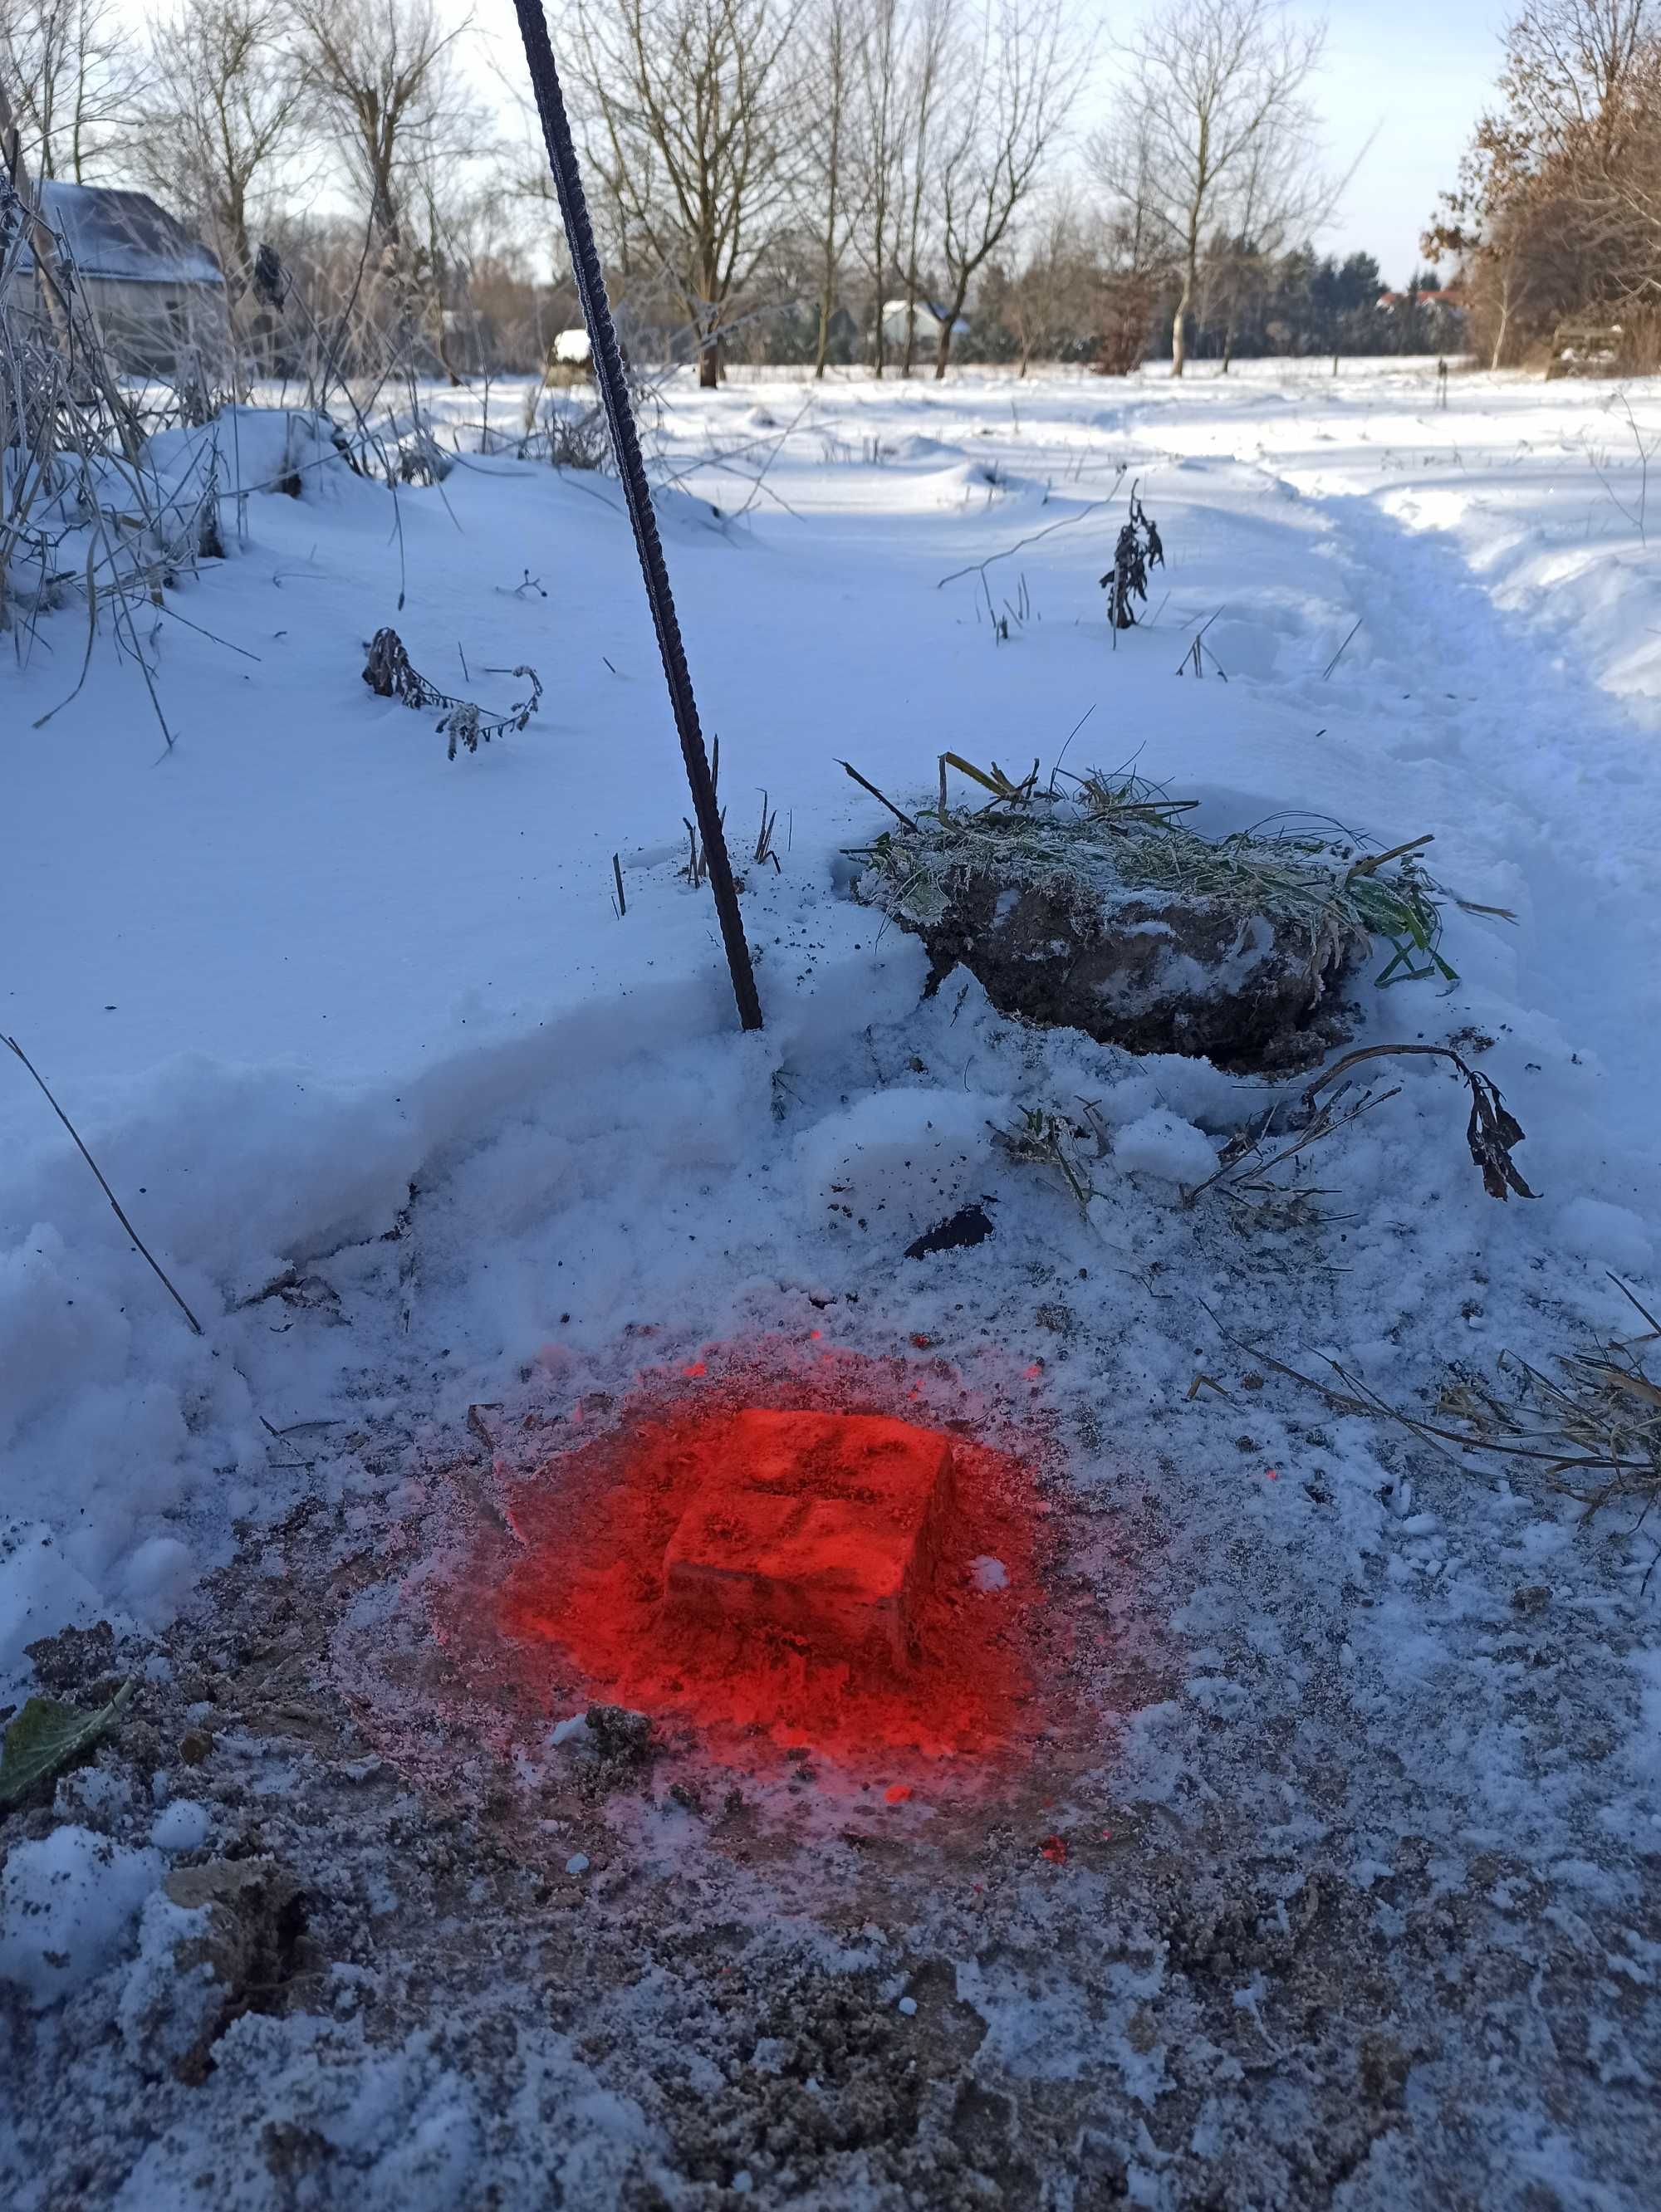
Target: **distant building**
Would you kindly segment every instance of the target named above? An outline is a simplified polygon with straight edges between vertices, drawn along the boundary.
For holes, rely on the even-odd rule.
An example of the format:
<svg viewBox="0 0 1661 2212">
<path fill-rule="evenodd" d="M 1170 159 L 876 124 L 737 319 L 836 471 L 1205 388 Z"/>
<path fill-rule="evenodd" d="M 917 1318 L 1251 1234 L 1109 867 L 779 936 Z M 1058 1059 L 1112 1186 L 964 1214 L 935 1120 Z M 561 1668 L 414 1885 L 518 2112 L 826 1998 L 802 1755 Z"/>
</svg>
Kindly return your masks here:
<svg viewBox="0 0 1661 2212">
<path fill-rule="evenodd" d="M 73 289 L 94 317 L 117 369 L 126 374 L 170 377 L 203 365 L 211 375 L 222 368 L 230 354 L 226 283 L 218 262 L 174 217 L 143 192 L 46 180 L 40 186 L 40 210 L 58 241 L 59 253 Z M 33 285 L 34 258 L 26 242 L 15 264 L 15 283 Z"/>
<path fill-rule="evenodd" d="M 928 349 L 936 346 L 947 319 L 947 311 L 943 304 L 919 298 L 912 310 L 904 300 L 884 302 L 882 313 L 882 330 L 887 346 L 904 346 L 910 314 L 914 313 L 918 348 Z M 953 340 L 966 334 L 970 327 L 967 319 L 960 315 L 952 320 L 951 328 Z"/>
</svg>

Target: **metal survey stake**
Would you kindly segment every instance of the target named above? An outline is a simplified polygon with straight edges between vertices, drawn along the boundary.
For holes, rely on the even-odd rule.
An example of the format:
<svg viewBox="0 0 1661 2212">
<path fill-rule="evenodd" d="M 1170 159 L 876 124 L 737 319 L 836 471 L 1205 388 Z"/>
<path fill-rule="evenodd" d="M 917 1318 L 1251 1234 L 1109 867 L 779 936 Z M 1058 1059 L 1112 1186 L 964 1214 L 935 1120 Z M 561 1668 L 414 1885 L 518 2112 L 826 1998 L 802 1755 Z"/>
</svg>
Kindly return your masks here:
<svg viewBox="0 0 1661 2212">
<path fill-rule="evenodd" d="M 642 460 L 629 392 L 541 0 L 514 0 L 529 72 L 563 222 L 578 293 L 590 341 L 595 375 L 621 478 L 703 848 L 740 1019 L 745 1030 L 760 1030 L 763 1017 L 682 639 Z"/>
</svg>

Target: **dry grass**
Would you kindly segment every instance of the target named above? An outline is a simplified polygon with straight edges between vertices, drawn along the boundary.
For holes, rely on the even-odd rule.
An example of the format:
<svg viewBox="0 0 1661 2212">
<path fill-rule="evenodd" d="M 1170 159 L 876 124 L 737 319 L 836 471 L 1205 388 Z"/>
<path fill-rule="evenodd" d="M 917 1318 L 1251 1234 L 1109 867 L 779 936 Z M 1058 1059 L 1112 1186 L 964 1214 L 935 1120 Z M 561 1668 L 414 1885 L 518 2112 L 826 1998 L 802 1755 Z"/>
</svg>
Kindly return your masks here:
<svg viewBox="0 0 1661 2212">
<path fill-rule="evenodd" d="M 1648 1371 L 1661 1340 L 1661 1326 L 1625 1284 L 1611 1277 L 1646 1326 L 1637 1336 L 1604 1339 L 1591 1349 L 1558 1354 L 1555 1377 L 1509 1352 L 1500 1357 L 1497 1385 L 1489 1386 L 1469 1369 L 1456 1365 L 1434 1410 L 1467 1448 L 1538 1462 L 1551 1486 L 1581 1504 L 1588 1518 L 1618 1499 L 1642 1500 L 1641 1520 L 1661 1498 L 1661 1380 Z"/>
<path fill-rule="evenodd" d="M 1100 911 L 1147 893 L 1264 920 L 1304 940 L 1318 958 L 1362 931 L 1391 947 L 1378 983 L 1457 975 L 1440 952 L 1442 890 L 1422 866 L 1423 836 L 1382 854 L 1364 854 L 1347 832 L 1260 829 L 1209 838 L 1184 821 L 1199 802 L 1171 797 L 1161 787 L 1129 773 L 1068 775 L 1058 768 L 1043 786 L 1037 764 L 1019 782 L 948 754 L 941 756 L 938 799 L 910 815 L 882 799 L 901 826 L 884 831 L 855 855 L 867 862 L 866 897 L 882 909 L 925 928 L 944 916 L 956 891 L 975 878 L 1037 887 L 1062 897 L 1074 912 Z M 946 790 L 949 767 L 992 794 L 984 805 L 952 806 Z"/>
<path fill-rule="evenodd" d="M 1335 1359 L 1325 1362 L 1335 1382 L 1323 1381 L 1232 1334 L 1208 1305 L 1205 1310 L 1226 1340 L 1253 1360 L 1318 1394 L 1338 1413 L 1396 1424 L 1457 1464 L 1497 1458 L 1530 1468 L 1554 1491 L 1579 1503 L 1586 1519 L 1622 1500 L 1638 1504 L 1635 1534 L 1661 1499 L 1661 1382 L 1651 1371 L 1661 1326 L 1626 1284 L 1609 1276 L 1646 1327 L 1636 1336 L 1604 1338 L 1586 1349 L 1558 1353 L 1555 1376 L 1512 1352 L 1502 1353 L 1491 1383 L 1464 1363 L 1453 1363 L 1427 1419 L 1391 1404 Z"/>
</svg>

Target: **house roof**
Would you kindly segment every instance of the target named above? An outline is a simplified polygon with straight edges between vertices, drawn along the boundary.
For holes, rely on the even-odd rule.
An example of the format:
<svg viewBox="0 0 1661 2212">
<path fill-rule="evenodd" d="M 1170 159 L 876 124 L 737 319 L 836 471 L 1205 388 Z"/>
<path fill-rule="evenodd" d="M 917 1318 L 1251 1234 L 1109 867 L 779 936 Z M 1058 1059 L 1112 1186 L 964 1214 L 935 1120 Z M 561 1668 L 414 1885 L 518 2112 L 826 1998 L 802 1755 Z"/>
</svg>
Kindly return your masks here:
<svg viewBox="0 0 1661 2212">
<path fill-rule="evenodd" d="M 45 179 L 40 188 L 41 210 L 78 272 L 87 276 L 142 283 L 222 286 L 224 279 L 216 258 L 171 215 L 143 192 Z M 32 269 L 32 257 L 25 243 L 21 265 Z"/>
</svg>

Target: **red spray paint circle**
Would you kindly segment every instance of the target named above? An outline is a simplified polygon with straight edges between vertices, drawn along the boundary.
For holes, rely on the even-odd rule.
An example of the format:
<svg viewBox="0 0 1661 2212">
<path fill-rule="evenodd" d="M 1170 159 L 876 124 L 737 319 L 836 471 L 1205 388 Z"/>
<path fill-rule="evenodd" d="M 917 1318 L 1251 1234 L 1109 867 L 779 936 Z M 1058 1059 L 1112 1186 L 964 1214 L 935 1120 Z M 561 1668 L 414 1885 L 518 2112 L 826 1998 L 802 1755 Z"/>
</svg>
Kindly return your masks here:
<svg viewBox="0 0 1661 2212">
<path fill-rule="evenodd" d="M 619 1704 L 700 1729 L 711 1749 L 729 1756 L 758 1737 L 843 1759 L 912 1751 L 930 1757 L 989 1757 L 1014 1748 L 1040 1724 L 1035 1684 L 1053 1675 L 1061 1631 L 1038 1602 L 1043 1510 L 1035 1492 L 1033 1455 L 996 1421 L 968 1420 L 969 1395 L 945 1366 L 771 1346 L 706 1356 L 689 1391 L 689 1371 L 648 1378 L 604 1431 L 552 1455 L 509 1493 L 509 1518 L 521 1547 L 495 1598 L 495 1625 L 514 1654 L 511 1671 L 528 1690 L 541 1678 L 548 1697 Z M 745 1425 L 786 1414 L 877 1416 L 868 1431 L 891 1450 L 900 1423 L 950 1445 L 949 1497 L 914 1548 L 903 1637 L 850 1632 L 846 1617 L 783 1604 L 689 1604 L 672 1589 L 666 1559 L 706 1519 L 730 1468 L 734 1495 L 745 1481 L 731 1458 Z M 815 1540 L 863 1590 L 873 1573 L 869 1502 L 850 1521 L 838 1510 L 814 1521 Z M 800 1475 L 768 1478 L 764 1504 L 788 1491 L 794 1527 L 800 1522 Z M 751 1533 L 739 1506 L 739 1547 Z"/>
</svg>

